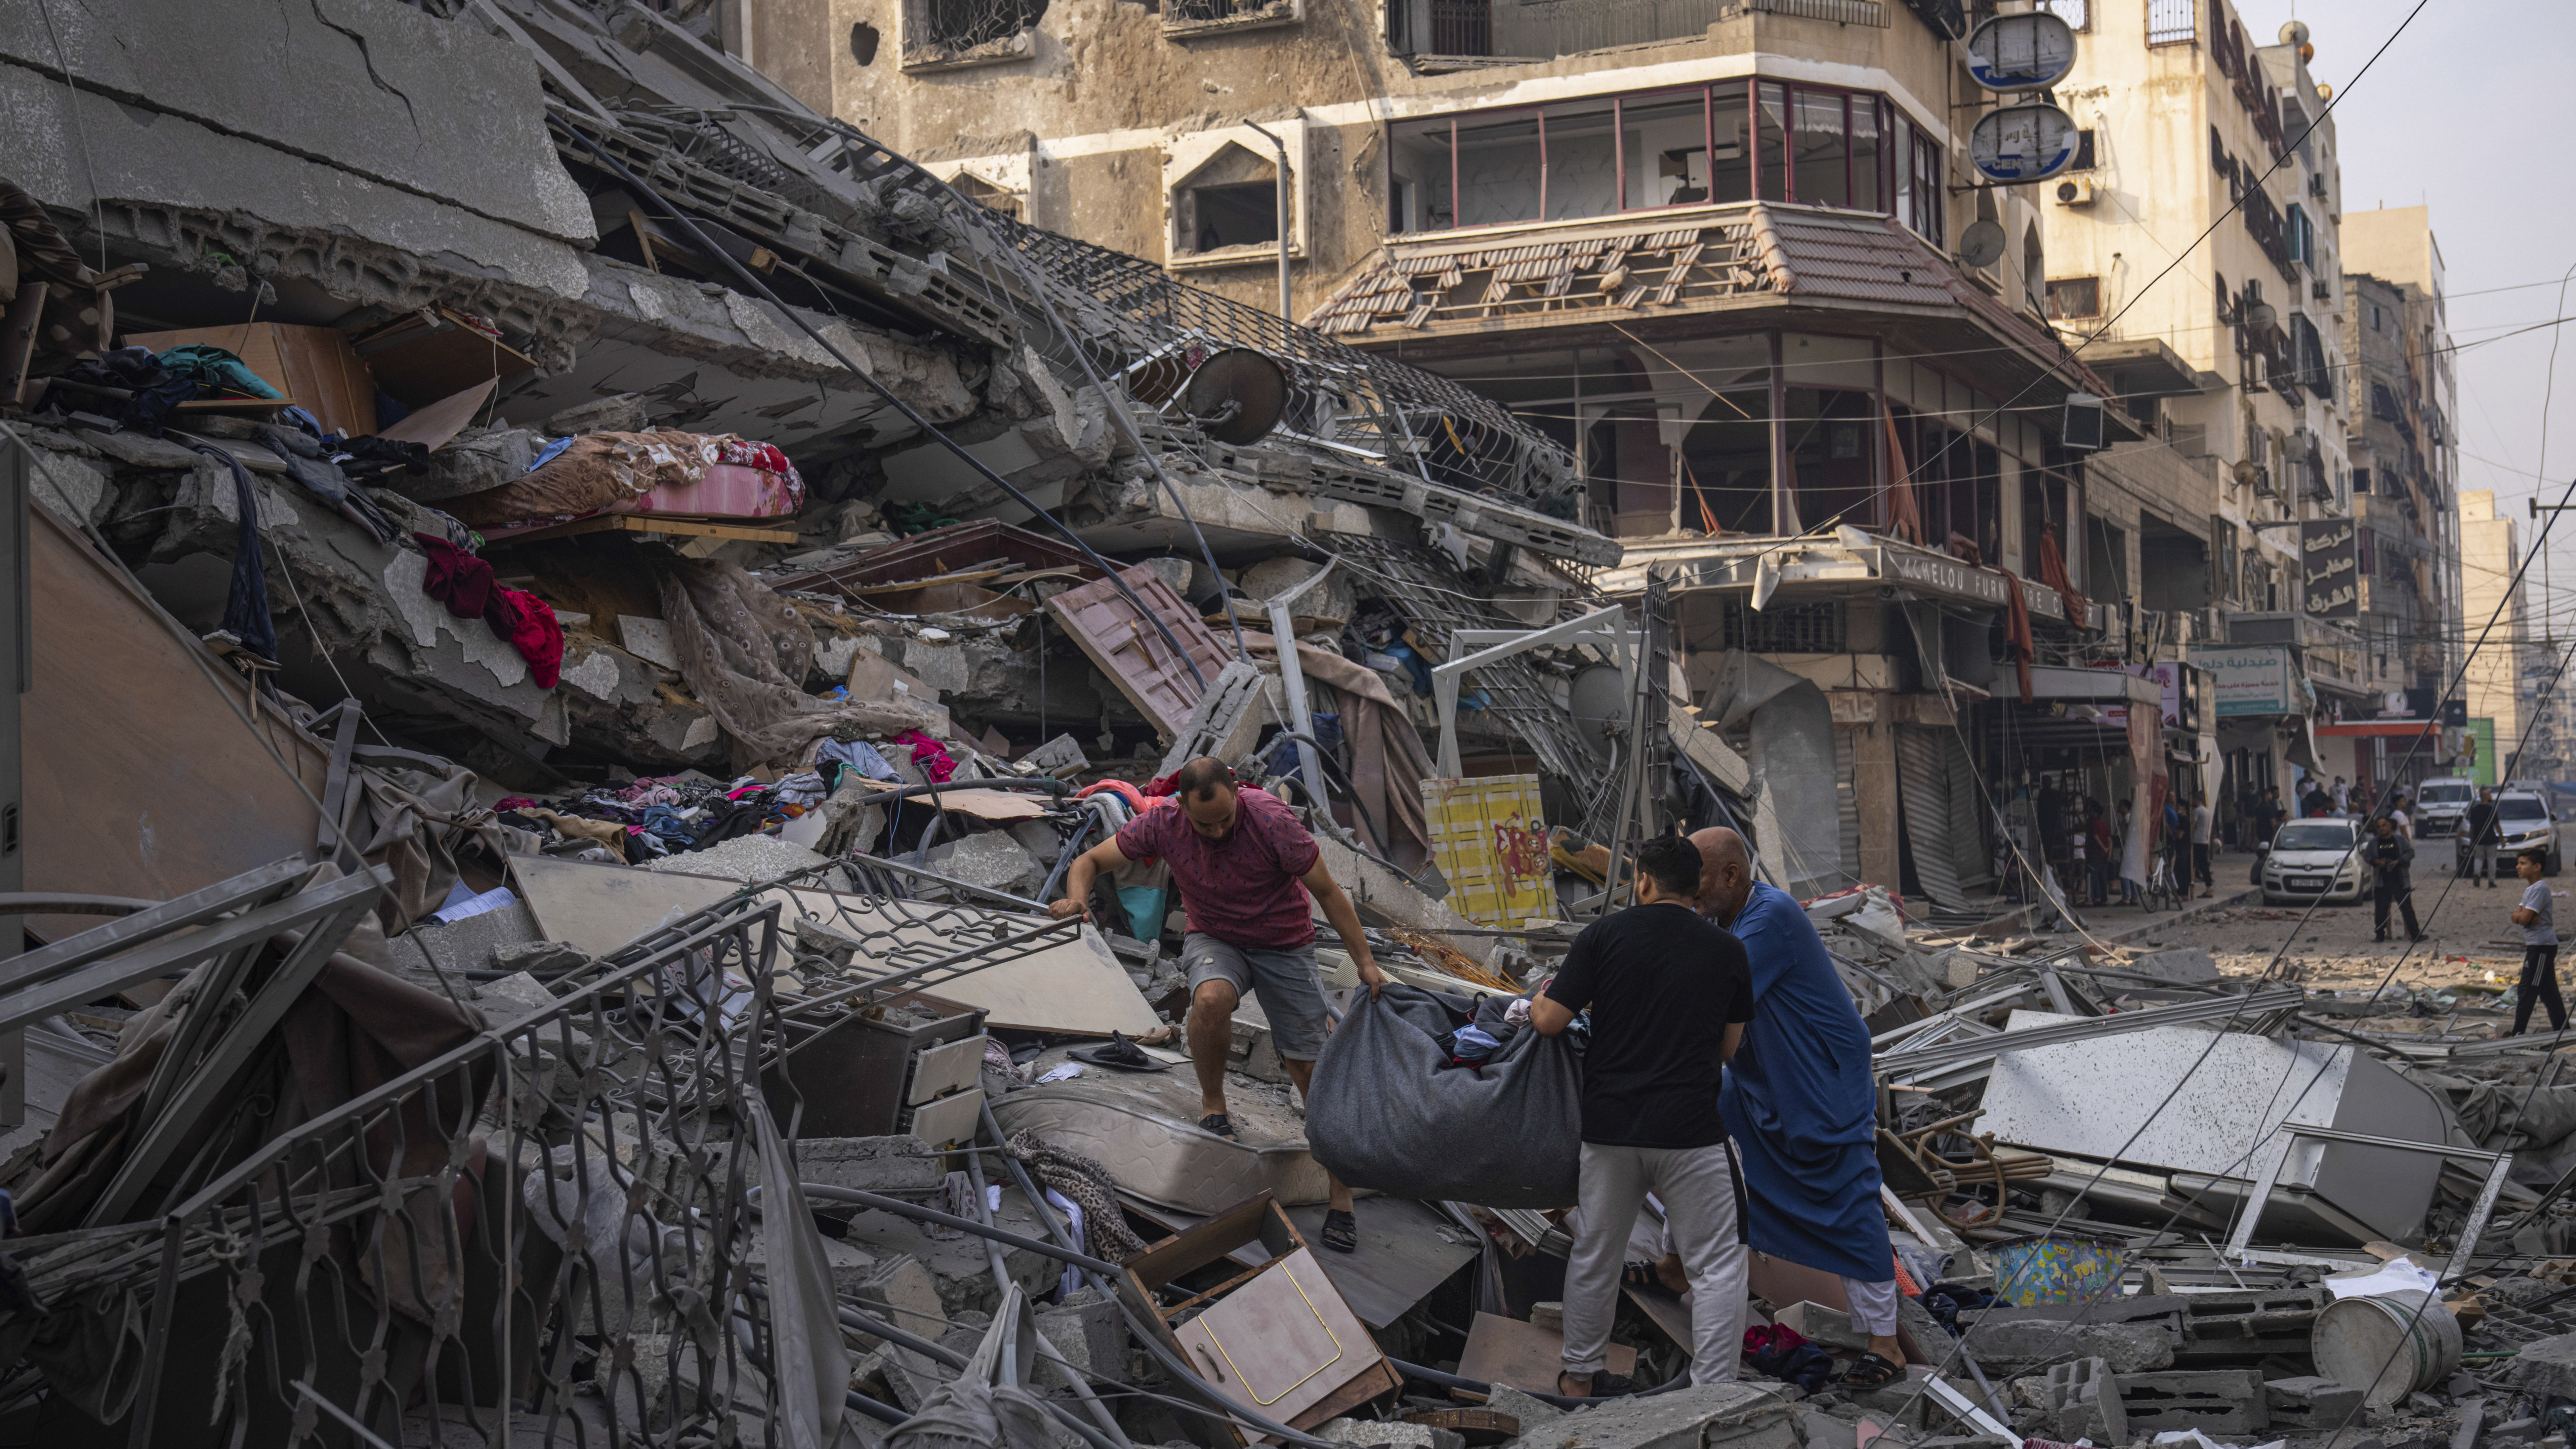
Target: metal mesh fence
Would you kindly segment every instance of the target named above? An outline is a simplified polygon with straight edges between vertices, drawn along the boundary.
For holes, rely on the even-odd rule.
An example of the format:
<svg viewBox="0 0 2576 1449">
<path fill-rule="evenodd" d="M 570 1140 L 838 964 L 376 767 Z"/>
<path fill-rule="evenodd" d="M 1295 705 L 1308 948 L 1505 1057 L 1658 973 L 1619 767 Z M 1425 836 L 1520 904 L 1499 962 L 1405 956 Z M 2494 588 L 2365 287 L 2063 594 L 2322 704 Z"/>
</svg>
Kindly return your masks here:
<svg viewBox="0 0 2576 1449">
<path fill-rule="evenodd" d="M 12 1247 L 28 1295 L 51 1311 L 0 1322 L 79 1325 L 76 1341 L 29 1352 L 0 1392 L 0 1403 L 50 1391 L 139 1445 L 206 1438 L 221 1443 L 681 1445 L 788 1442 L 786 1419 L 823 1401 L 837 1414 L 842 1388 L 776 1365 L 800 1359 L 774 1341 L 755 1186 L 764 1180 L 756 1142 L 793 1135 L 802 1108 L 785 1055 L 830 1023 L 956 976 L 1072 939 L 1079 924 L 1006 917 L 969 905 L 822 893 L 830 866 L 797 878 L 799 890 L 750 886 L 556 982 L 558 998 L 278 1135 L 166 1212 L 137 1223 L 18 1239 Z M 841 960 L 812 951 L 792 962 L 792 918 L 801 913 L 858 945 Z"/>
</svg>

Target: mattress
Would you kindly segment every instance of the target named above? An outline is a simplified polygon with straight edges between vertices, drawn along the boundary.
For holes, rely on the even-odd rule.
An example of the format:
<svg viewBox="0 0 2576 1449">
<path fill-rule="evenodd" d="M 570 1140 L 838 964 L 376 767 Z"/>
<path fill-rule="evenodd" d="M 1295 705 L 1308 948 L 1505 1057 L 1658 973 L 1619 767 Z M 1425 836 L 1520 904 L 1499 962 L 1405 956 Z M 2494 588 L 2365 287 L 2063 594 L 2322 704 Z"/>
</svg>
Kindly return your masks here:
<svg viewBox="0 0 2576 1449">
<path fill-rule="evenodd" d="M 1229 1113 L 1242 1142 L 1231 1142 L 1198 1129 L 1199 1089 L 1187 1064 L 1162 1073 L 1138 1074 L 1085 1065 L 1079 1077 L 1011 1092 L 992 1103 L 996 1120 L 1006 1135 L 1032 1129 L 1049 1142 L 1103 1163 L 1122 1190 L 1147 1201 L 1198 1214 L 1213 1214 L 1266 1190 L 1287 1206 L 1321 1203 L 1328 1198 L 1329 1177 L 1309 1153 L 1300 1118 L 1274 1095 L 1283 1089 L 1244 1089 L 1239 1080 L 1229 1086 Z M 1062 1048 L 1042 1055 L 1034 1064 L 1038 1075 L 1067 1059 Z"/>
<path fill-rule="evenodd" d="M 755 518 L 786 516 L 796 510 L 798 498 L 780 474 L 740 464 L 715 464 L 708 467 L 700 481 L 684 484 L 659 484 L 640 495 L 610 504 L 604 512 Z"/>
</svg>

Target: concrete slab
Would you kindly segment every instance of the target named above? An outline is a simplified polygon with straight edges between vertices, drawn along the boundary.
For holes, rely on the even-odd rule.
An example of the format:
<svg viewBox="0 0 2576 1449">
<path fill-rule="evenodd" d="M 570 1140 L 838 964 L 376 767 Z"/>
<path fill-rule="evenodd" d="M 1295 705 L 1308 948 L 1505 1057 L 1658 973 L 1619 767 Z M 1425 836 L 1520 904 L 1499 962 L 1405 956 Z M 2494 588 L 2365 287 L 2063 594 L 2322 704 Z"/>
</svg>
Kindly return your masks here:
<svg viewBox="0 0 2576 1449">
<path fill-rule="evenodd" d="M 1544 1427 L 1536 1441 L 1556 1449 L 1699 1449 L 1710 1443 L 1741 1444 L 1775 1438 L 1782 1449 L 1794 1449 L 1798 1442 L 1789 1417 L 1789 1405 L 1771 1387 L 1732 1382 L 1688 1387 L 1668 1393 L 1606 1401 L 1599 1406 L 1569 1413 Z M 1533 1443 L 1526 1426 L 1521 1443 Z M 1744 1431 L 1757 1430 L 1749 1441 Z"/>
</svg>

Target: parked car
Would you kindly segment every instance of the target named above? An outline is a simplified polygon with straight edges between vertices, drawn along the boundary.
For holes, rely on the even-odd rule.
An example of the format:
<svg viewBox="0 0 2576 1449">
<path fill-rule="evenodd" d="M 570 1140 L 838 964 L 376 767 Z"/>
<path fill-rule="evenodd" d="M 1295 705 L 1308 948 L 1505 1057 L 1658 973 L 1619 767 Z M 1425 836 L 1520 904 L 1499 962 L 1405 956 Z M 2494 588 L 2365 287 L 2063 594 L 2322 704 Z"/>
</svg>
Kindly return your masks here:
<svg viewBox="0 0 2576 1449">
<path fill-rule="evenodd" d="M 2290 821 L 2277 830 L 2263 862 L 2261 884 L 2266 903 L 2274 904 L 2322 898 L 2329 902 L 2356 903 L 2365 895 L 2365 871 L 2357 847 L 2359 843 L 2358 822 L 2345 818 L 2319 818 Z"/>
<path fill-rule="evenodd" d="M 2555 877 L 2560 867 L 2560 847 L 2557 836 L 2557 824 L 2544 797 L 2536 791 L 2516 790 L 2500 793 L 2497 799 L 2500 840 L 2498 876 L 2506 875 L 2509 862 L 2523 849 L 2534 846 L 2547 848 L 2544 874 Z M 2466 873 L 2470 864 L 2469 842 L 2462 837 L 2455 848 L 2455 872 Z"/>
<path fill-rule="evenodd" d="M 2444 839 L 2456 834 L 2466 808 L 2477 798 L 2478 785 L 2467 777 L 2437 777 L 2423 780 L 2410 793 L 2413 799 L 2412 822 L 2418 839 Z"/>
</svg>

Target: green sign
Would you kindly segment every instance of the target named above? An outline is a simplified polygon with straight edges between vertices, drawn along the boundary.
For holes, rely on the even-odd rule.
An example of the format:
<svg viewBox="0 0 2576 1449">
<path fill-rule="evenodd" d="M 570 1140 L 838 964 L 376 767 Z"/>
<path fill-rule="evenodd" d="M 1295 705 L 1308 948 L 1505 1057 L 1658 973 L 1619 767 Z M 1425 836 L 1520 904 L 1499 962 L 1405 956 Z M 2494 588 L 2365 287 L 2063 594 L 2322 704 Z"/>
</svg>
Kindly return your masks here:
<svg viewBox="0 0 2576 1449">
<path fill-rule="evenodd" d="M 2496 754 L 2495 723 L 2491 717 L 2480 717 L 2467 720 L 2467 732 L 2473 742 L 2474 758 L 2470 774 L 2476 785 L 2493 786 L 2499 783 L 2497 773 L 2500 762 Z"/>
</svg>

